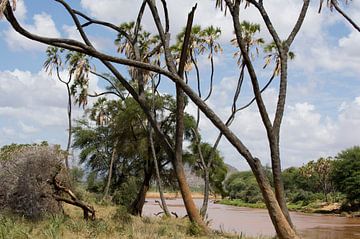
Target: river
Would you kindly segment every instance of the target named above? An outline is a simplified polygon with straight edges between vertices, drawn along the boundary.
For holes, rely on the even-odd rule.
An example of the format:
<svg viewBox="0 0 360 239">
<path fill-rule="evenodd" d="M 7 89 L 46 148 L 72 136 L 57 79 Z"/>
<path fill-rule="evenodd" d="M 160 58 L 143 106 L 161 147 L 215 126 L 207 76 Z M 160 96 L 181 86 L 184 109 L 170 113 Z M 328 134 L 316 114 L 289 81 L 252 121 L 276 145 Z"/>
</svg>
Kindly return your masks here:
<svg viewBox="0 0 360 239">
<path fill-rule="evenodd" d="M 211 228 L 218 230 L 251 236 L 274 236 L 275 232 L 269 216 L 266 209 L 255 209 L 215 204 L 210 201 L 208 211 L 208 218 Z M 293 221 L 296 226 L 297 230 L 304 238 L 311 239 L 360 239 L 360 218 L 351 218 L 341 217 L 334 215 L 310 214 L 294 212 L 291 212 L 291 216 Z M 170 212 L 176 212 L 180 217 L 186 215 L 186 212 L 181 199 L 166 200 L 167 202 Z M 159 205 L 154 201 L 157 199 L 147 199 L 147 202 L 144 207 L 143 216 L 154 216 L 154 213 L 157 213 L 161 211 Z M 197 198 L 195 201 L 199 208 L 203 200 Z"/>
</svg>

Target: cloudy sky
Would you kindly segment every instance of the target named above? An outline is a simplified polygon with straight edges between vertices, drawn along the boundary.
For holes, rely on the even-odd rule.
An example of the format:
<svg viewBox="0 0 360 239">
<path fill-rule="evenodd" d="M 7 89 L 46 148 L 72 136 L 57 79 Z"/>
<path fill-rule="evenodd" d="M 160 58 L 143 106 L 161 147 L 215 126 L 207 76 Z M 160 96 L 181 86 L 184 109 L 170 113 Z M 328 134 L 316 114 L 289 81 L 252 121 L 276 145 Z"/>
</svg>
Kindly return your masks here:
<svg viewBox="0 0 360 239">
<path fill-rule="evenodd" d="M 304 24 L 291 49 L 297 56 L 289 65 L 289 86 L 286 110 L 281 133 L 281 147 L 283 167 L 300 166 L 310 160 L 315 160 L 320 157 L 333 156 L 343 149 L 360 144 L 360 33 L 355 30 L 336 13 L 324 8 L 321 14 L 317 13 L 319 1 L 312 1 Z M 5 20 L 0 20 L 0 146 L 12 143 L 30 143 L 44 140 L 65 146 L 66 142 L 66 88 L 42 70 L 42 65 L 45 59 L 45 46 L 23 38 L 13 31 Z M 215 57 L 216 67 L 214 93 L 208 103 L 224 120 L 229 114 L 239 72 L 233 53 L 235 49 L 229 43 L 233 37 L 231 20 L 214 7 L 215 2 L 211 0 L 186 0 L 178 1 L 168 0 L 173 37 L 179 32 L 186 22 L 186 15 L 194 4 L 198 2 L 195 23 L 205 27 L 211 25 L 221 27 L 222 35 L 219 40 L 225 51 Z M 18 0 L 16 16 L 29 31 L 45 36 L 73 38 L 79 39 L 75 28 L 64 10 L 54 0 L 44 5 L 42 1 L 28 0 Z M 95 18 L 119 24 L 123 22 L 134 20 L 141 1 L 127 0 L 106 0 L 100 1 L 88 0 L 74 1 L 68 1 L 73 7 L 82 11 Z M 255 105 L 238 114 L 231 127 L 256 156 L 262 159 L 264 164 L 269 163 L 269 155 L 265 132 Z M 302 0 L 271 0 L 264 3 L 273 22 L 281 37 L 285 38 L 293 26 L 302 4 Z M 114 52 L 113 40 L 116 35 L 109 31 L 97 28 L 89 28 L 88 33 L 98 49 L 110 53 Z M 226 162 L 244 170 L 247 166 L 244 161 L 224 139 L 219 148 Z M 241 12 L 242 19 L 260 23 L 262 30 L 257 36 L 269 41 L 270 37 L 254 8 L 249 8 Z M 219 132 L 202 116 L 200 127 L 204 140 L 212 144 Z M 205 56 L 199 59 L 203 91 L 208 92 L 209 74 L 209 62 Z M 276 80 L 264 94 L 269 111 L 272 115 L 276 104 L 277 86 Z M 260 83 L 264 84 L 271 74 L 271 68 L 263 69 L 264 56 L 259 56 L 256 62 Z M 348 6 L 341 6 L 360 25 L 360 1 L 351 1 Z M 246 104 L 252 97 L 249 85 L 249 79 L 245 79 L 244 88 L 237 105 Z M 152 20 L 147 11 L 143 22 L 144 28 L 152 33 L 155 28 Z M 104 84 L 92 76 L 90 88 L 99 93 Z M 165 82 L 162 88 L 164 92 L 173 92 L 173 85 Z M 191 113 L 196 113 L 196 108 L 190 104 L 186 110 Z M 81 117 L 82 109 L 76 109 L 75 117 Z M 101 65 L 96 68 L 101 71 Z M 193 85 L 194 79 L 189 80 Z"/>
</svg>

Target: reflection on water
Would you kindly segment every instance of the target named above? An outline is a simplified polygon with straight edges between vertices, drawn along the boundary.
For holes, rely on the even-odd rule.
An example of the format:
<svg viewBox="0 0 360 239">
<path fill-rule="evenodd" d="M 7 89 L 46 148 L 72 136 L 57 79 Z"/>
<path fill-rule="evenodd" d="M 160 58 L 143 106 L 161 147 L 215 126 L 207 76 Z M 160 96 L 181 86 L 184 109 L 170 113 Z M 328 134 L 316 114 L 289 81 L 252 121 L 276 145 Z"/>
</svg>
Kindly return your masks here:
<svg viewBox="0 0 360 239">
<path fill-rule="evenodd" d="M 213 229 L 222 230 L 228 232 L 241 233 L 250 236 L 273 236 L 275 233 L 273 226 L 266 210 L 258 209 L 244 208 L 224 205 L 209 203 L 208 218 Z M 292 212 L 291 215 L 293 221 L 298 231 L 304 238 L 315 239 L 360 239 L 360 218 L 347 218 L 329 215 L 311 214 L 300 213 Z M 181 199 L 177 199 L 173 200 L 167 200 L 169 210 L 177 213 L 180 217 L 186 215 L 186 213 Z M 161 211 L 159 205 L 155 203 L 155 199 L 147 199 L 147 202 L 144 207 L 144 215 L 151 216 Z M 199 208 L 203 200 L 198 199 L 195 201 Z"/>
</svg>

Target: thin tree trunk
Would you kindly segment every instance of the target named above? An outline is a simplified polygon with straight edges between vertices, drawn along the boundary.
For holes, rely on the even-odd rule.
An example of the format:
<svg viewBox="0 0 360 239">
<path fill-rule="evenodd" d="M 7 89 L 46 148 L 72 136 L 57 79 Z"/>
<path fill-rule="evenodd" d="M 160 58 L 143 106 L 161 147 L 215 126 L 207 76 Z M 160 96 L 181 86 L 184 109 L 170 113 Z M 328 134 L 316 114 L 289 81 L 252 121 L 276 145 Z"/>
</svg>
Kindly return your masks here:
<svg viewBox="0 0 360 239">
<path fill-rule="evenodd" d="M 149 128 L 149 137 L 151 148 L 154 164 L 156 175 L 157 184 L 160 196 L 160 197 L 162 208 L 166 216 L 169 217 L 171 216 L 170 212 L 167 206 L 162 187 L 160 173 L 157 158 L 154 145 L 152 131 L 151 125 Z"/>
<path fill-rule="evenodd" d="M 184 119 L 185 97 L 184 92 L 178 83 L 176 83 L 176 100 L 177 104 L 176 115 L 176 126 L 175 149 L 175 153 L 173 163 L 176 174 L 186 210 L 190 220 L 200 226 L 205 234 L 209 231 L 209 230 L 200 215 L 192 198 L 191 192 L 188 184 L 186 178 L 183 166 L 182 156 L 183 152 L 182 148 L 183 146 L 184 124 Z M 160 18 L 155 3 L 151 1 L 147 1 L 153 16 L 154 20 L 159 32 L 160 38 L 164 47 L 165 58 L 168 66 L 172 73 L 176 73 L 181 78 L 183 83 L 184 68 L 187 56 L 187 50 L 189 46 L 189 42 L 193 19 L 196 8 L 196 5 L 189 14 L 182 49 L 178 71 L 176 69 L 169 46 L 169 36 L 167 36 L 162 26 Z"/>
<path fill-rule="evenodd" d="M 68 133 L 68 139 L 66 151 L 67 152 L 65 160 L 65 164 L 67 169 L 71 168 L 70 167 L 69 162 L 70 149 L 71 145 L 72 129 L 72 108 L 71 93 L 69 85 L 69 81 L 66 85 L 67 89 L 68 97 Z"/>
<path fill-rule="evenodd" d="M 160 195 L 161 205 L 165 215 L 168 217 L 172 216 L 171 215 L 166 203 L 166 201 L 164 197 L 163 190 L 161 183 L 161 179 L 160 174 L 157 157 L 154 144 L 153 135 L 153 130 L 151 126 L 150 122 L 148 123 L 149 137 L 149 141 L 151 149 L 153 161 L 154 161 L 154 165 L 156 174 L 156 179 L 159 192 Z M 152 78 L 152 101 L 151 110 L 152 116 L 155 120 L 156 118 L 155 100 L 156 88 L 154 78 Z"/>
<path fill-rule="evenodd" d="M 117 148 L 116 150 L 117 145 L 117 141 L 116 141 L 113 146 L 113 150 L 109 167 L 108 177 L 103 198 L 103 200 L 107 200 L 109 192 L 109 190 L 111 182 L 113 167 L 114 162 L 116 157 L 117 157 Z"/>
<path fill-rule="evenodd" d="M 71 91 L 70 89 L 71 75 L 67 81 L 62 80 L 62 79 L 59 72 L 59 66 L 57 66 L 56 69 L 56 73 L 59 81 L 64 84 L 66 85 L 68 100 L 67 108 L 68 124 L 68 137 L 66 150 L 65 165 L 67 170 L 69 170 L 70 169 L 69 160 L 70 151 L 72 134 L 72 108 Z"/>
<path fill-rule="evenodd" d="M 290 214 L 288 210 L 286 202 L 284 186 L 282 178 L 282 174 L 280 158 L 279 153 L 279 145 L 276 146 L 272 146 L 271 149 L 272 154 L 271 152 L 272 169 L 274 185 L 275 192 L 276 198 L 282 211 L 283 211 L 284 215 L 287 219 L 290 225 L 294 228 L 294 226 L 291 219 Z"/>
<path fill-rule="evenodd" d="M 203 202 L 202 206 L 200 210 L 200 214 L 204 219 L 205 217 L 207 212 L 208 206 L 209 197 L 210 191 L 210 185 L 209 170 L 206 166 L 203 170 L 204 170 L 204 195 Z"/>
</svg>

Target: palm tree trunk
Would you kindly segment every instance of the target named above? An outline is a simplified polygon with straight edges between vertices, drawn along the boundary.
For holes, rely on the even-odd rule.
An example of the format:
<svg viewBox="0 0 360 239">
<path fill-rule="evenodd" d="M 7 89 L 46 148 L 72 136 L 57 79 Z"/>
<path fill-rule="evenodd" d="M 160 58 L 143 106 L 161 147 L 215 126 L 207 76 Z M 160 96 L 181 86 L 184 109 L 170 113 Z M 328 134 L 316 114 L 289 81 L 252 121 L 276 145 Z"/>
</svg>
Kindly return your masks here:
<svg viewBox="0 0 360 239">
<path fill-rule="evenodd" d="M 282 181 L 281 164 L 279 154 L 279 147 L 277 146 L 273 146 L 272 148 L 271 146 L 272 156 L 271 154 L 272 167 L 273 179 L 274 183 L 275 195 L 281 209 L 284 215 L 288 221 L 290 225 L 294 228 L 294 226 L 291 219 L 290 214 L 287 207 L 286 202 L 284 187 L 283 180 Z"/>
<path fill-rule="evenodd" d="M 71 120 L 72 116 L 72 106 L 71 93 L 69 85 L 69 81 L 66 85 L 67 89 L 68 97 L 68 106 L 67 110 L 68 116 L 68 139 L 66 151 L 65 165 L 68 170 L 69 170 L 70 167 L 69 162 L 70 149 L 71 145 L 72 129 L 72 124 Z"/>
<path fill-rule="evenodd" d="M 277 233 L 277 236 L 281 239 L 298 239 L 300 238 L 292 227 L 288 221 L 279 205 L 278 201 L 272 190 L 271 186 L 266 176 L 262 166 L 260 160 L 254 158 L 254 164 L 250 165 L 255 176 L 263 196 L 266 205 L 271 219 Z"/>
<path fill-rule="evenodd" d="M 192 198 L 192 195 L 188 184 L 186 178 L 184 170 L 182 157 L 183 155 L 183 146 L 184 124 L 184 118 L 185 98 L 183 90 L 177 85 L 176 88 L 176 99 L 177 103 L 176 116 L 176 131 L 175 152 L 174 167 L 178 180 L 179 186 L 183 199 L 186 210 L 190 220 L 196 223 L 206 231 L 208 230 L 199 213 Z"/>
<path fill-rule="evenodd" d="M 108 198 L 109 190 L 111 182 L 113 166 L 115 159 L 117 156 L 116 148 L 117 144 L 117 141 L 116 141 L 113 146 L 113 150 L 111 159 L 110 163 L 108 176 L 107 183 L 105 188 L 104 197 L 103 195 L 103 200 L 106 200 Z"/>
</svg>

